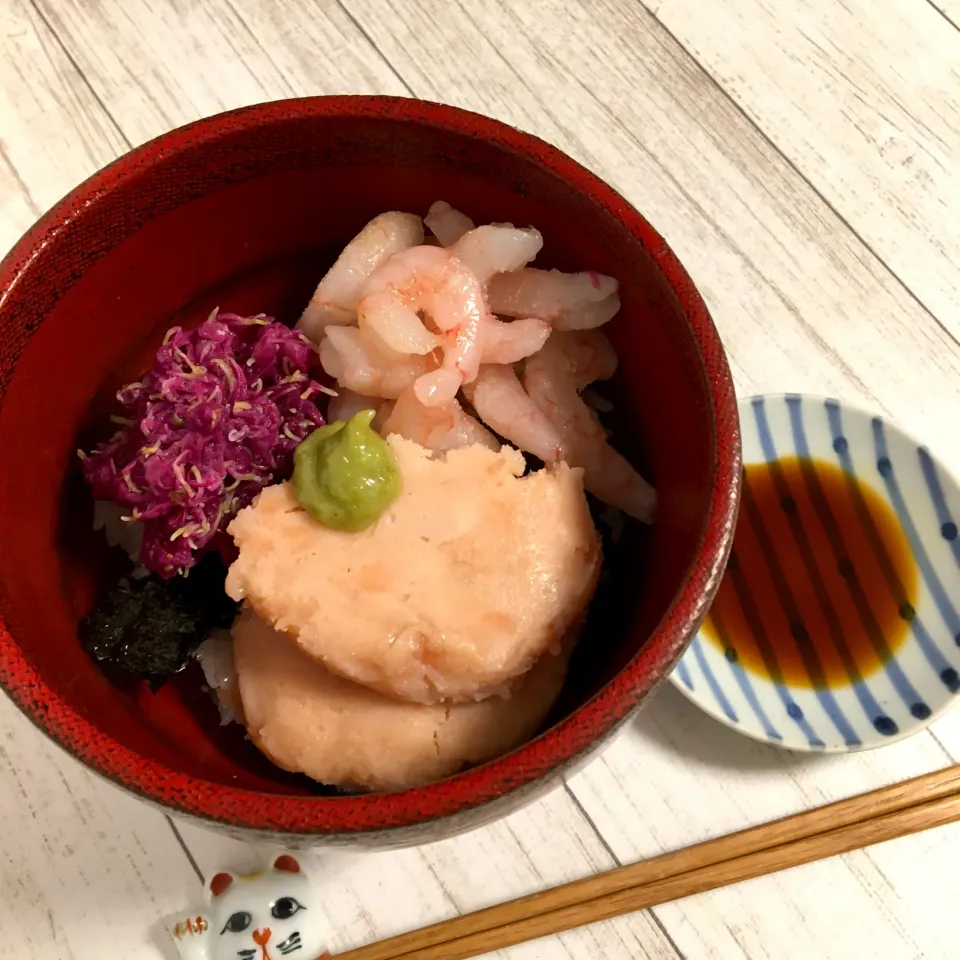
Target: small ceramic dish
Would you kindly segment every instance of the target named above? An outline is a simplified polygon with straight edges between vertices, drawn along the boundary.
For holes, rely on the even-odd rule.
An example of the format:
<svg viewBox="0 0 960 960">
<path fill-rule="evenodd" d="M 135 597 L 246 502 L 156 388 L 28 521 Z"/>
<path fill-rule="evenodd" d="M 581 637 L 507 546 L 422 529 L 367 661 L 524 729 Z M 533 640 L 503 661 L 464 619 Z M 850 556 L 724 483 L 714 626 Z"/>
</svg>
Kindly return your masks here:
<svg viewBox="0 0 960 960">
<path fill-rule="evenodd" d="M 746 398 L 739 403 L 743 438 L 744 486 L 733 553 L 711 613 L 670 678 L 676 687 L 709 714 L 745 735 L 794 750 L 842 752 L 876 747 L 914 734 L 948 708 L 960 690 L 960 549 L 957 520 L 960 515 L 960 487 L 928 451 L 882 418 L 825 398 L 788 394 Z"/>
</svg>

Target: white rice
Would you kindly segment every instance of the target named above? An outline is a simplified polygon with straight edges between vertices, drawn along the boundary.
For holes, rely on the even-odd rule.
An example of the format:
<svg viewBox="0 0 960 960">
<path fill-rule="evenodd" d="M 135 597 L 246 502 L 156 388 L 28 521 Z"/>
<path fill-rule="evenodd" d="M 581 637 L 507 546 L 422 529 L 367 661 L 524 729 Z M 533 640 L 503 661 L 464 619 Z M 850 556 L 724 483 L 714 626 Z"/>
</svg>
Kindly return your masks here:
<svg viewBox="0 0 960 960">
<path fill-rule="evenodd" d="M 143 533 L 142 523 L 130 520 L 128 512 L 117 504 L 105 501 L 95 501 L 94 506 L 93 527 L 94 531 L 103 530 L 109 546 L 122 548 L 134 563 L 138 563 Z"/>
<path fill-rule="evenodd" d="M 238 683 L 234 664 L 232 635 L 229 630 L 216 630 L 200 646 L 194 655 L 200 663 L 207 684 L 214 693 L 221 720 L 222 726 L 239 720 L 235 705 L 238 701 Z"/>
</svg>

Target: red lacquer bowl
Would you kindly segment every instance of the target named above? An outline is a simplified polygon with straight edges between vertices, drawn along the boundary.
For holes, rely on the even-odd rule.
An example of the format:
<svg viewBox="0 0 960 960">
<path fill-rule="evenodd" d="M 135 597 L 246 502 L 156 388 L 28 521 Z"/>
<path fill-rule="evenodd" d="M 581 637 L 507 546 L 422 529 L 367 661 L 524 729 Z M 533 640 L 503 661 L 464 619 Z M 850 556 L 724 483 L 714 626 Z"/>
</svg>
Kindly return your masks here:
<svg viewBox="0 0 960 960">
<path fill-rule="evenodd" d="M 500 816 L 553 786 L 556 775 L 584 759 L 628 719 L 677 661 L 709 605 L 730 548 L 739 492 L 740 444 L 732 380 L 716 330 L 690 279 L 657 233 L 622 197 L 555 148 L 504 125 L 454 108 L 394 98 L 336 97 L 284 101 L 242 109 L 177 129 L 133 151 L 74 190 L 18 243 L 0 267 L 0 683 L 37 726 L 91 769 L 164 808 L 248 838 L 257 833 L 294 844 L 327 841 L 401 844 L 441 838 Z M 222 728 L 195 672 L 185 672 L 156 694 L 109 681 L 82 651 L 74 633 L 110 565 L 101 544 L 90 532 L 91 504 L 77 477 L 76 454 L 122 380 L 136 375 L 168 326 L 201 318 L 214 306 L 241 313 L 265 312 L 293 322 L 334 253 L 372 216 L 389 208 L 423 212 L 440 197 L 482 221 L 536 224 L 547 240 L 539 263 L 570 270 L 592 268 L 620 279 L 624 309 L 608 328 L 622 361 L 612 388 L 614 440 L 660 489 L 660 519 L 652 530 L 631 529 L 608 559 L 608 577 L 596 602 L 564 696 L 546 733 L 507 756 L 432 785 L 395 794 L 341 796 L 272 767 L 244 740 L 240 728 Z"/>
</svg>

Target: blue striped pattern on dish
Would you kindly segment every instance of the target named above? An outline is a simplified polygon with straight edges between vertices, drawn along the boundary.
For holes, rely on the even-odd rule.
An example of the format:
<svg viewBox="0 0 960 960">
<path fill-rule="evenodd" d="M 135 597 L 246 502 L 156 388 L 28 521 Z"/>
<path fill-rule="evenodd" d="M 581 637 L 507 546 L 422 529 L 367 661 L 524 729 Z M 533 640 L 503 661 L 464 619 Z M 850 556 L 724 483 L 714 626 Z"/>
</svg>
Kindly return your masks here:
<svg viewBox="0 0 960 960">
<path fill-rule="evenodd" d="M 916 732 L 949 706 L 960 691 L 960 535 L 960 487 L 925 448 L 882 419 L 829 399 L 797 395 L 777 395 L 744 399 L 740 407 L 745 463 L 768 462 L 787 456 L 812 457 L 835 464 L 886 499 L 904 531 L 919 572 L 919 591 L 908 637 L 879 670 L 864 678 L 852 661 L 847 666 L 850 682 L 842 686 L 802 688 L 785 683 L 771 648 L 762 651 L 769 676 L 759 676 L 723 653 L 735 643 L 716 644 L 698 633 L 671 677 L 675 687 L 713 716 L 750 737 L 798 750 L 845 751 L 881 745 Z M 749 622 L 752 597 L 738 588 L 738 597 Z M 789 584 L 780 583 L 781 603 L 790 605 Z M 776 565 L 775 550 L 771 544 L 764 561 Z M 715 621 L 714 628 L 723 640 L 724 624 Z M 864 525 L 872 523 L 865 508 L 860 515 Z M 842 656 L 843 636 L 833 637 Z M 816 581 L 812 556 L 807 570 Z"/>
</svg>

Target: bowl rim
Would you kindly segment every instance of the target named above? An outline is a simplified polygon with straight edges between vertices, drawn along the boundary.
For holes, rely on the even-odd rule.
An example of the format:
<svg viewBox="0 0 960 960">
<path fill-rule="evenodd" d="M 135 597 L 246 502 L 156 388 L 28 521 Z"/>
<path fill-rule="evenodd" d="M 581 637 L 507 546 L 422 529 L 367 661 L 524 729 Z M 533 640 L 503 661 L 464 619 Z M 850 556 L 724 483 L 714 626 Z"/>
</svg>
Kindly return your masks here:
<svg viewBox="0 0 960 960">
<path fill-rule="evenodd" d="M 214 115 L 168 131 L 126 153 L 76 187 L 31 227 L 0 263 L 0 309 L 35 257 L 77 213 L 141 174 L 145 166 L 220 138 L 269 124 L 307 118 L 401 120 L 491 142 L 528 160 L 587 196 L 622 223 L 642 245 L 677 300 L 699 353 L 709 394 L 713 453 L 710 504 L 694 557 L 663 618 L 628 665 L 585 704 L 533 740 L 500 758 L 437 782 L 399 792 L 343 797 L 295 796 L 243 789 L 198 779 L 140 755 L 103 733 L 47 686 L 0 619 L 0 685 L 27 716 L 44 733 L 95 772 L 147 800 L 198 819 L 244 829 L 322 837 L 357 835 L 432 823 L 488 805 L 576 761 L 595 742 L 612 733 L 669 673 L 696 631 L 718 586 L 732 542 L 741 480 L 739 421 L 732 379 L 720 338 L 703 300 L 680 262 L 654 228 L 615 190 L 563 152 L 535 136 L 488 117 L 452 106 L 401 97 L 353 95 L 297 98 L 256 104 Z"/>
</svg>

